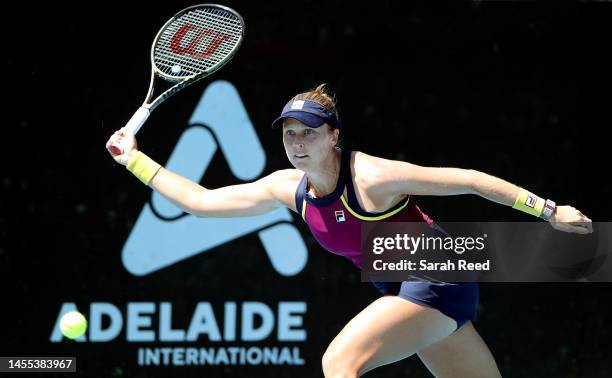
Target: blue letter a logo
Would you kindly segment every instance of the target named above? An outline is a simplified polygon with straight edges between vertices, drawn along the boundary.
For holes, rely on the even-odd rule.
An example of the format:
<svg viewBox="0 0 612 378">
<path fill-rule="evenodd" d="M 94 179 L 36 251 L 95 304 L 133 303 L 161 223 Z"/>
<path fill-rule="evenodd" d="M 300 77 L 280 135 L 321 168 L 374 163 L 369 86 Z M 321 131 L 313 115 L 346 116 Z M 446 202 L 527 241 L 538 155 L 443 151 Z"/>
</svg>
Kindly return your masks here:
<svg viewBox="0 0 612 378">
<path fill-rule="evenodd" d="M 200 218 L 190 215 L 182 216 L 182 211 L 157 193 L 153 193 L 151 205 L 145 204 L 123 248 L 122 257 L 125 268 L 134 275 L 145 275 L 250 233 L 257 232 L 272 265 L 279 274 L 289 276 L 299 273 L 305 265 L 308 257 L 307 249 L 300 234 L 292 224 L 292 217 L 288 209 L 282 208 L 263 215 L 237 218 Z M 165 167 L 196 182 L 201 180 L 216 150 L 220 148 L 233 174 L 241 180 L 254 180 L 261 174 L 265 166 L 266 156 L 236 88 L 228 81 L 216 81 L 208 86 L 189 120 L 189 127 L 180 138 Z M 152 208 L 160 215 L 167 219 L 162 219 L 155 214 Z"/>
</svg>

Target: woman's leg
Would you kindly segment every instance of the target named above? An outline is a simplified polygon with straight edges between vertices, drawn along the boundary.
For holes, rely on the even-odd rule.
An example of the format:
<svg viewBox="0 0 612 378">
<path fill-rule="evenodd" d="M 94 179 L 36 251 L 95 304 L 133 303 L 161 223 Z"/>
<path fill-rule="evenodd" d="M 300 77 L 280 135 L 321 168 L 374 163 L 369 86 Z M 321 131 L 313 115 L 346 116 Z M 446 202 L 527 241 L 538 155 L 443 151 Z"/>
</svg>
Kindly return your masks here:
<svg viewBox="0 0 612 378">
<path fill-rule="evenodd" d="M 421 350 L 417 353 L 423 362 L 432 373 L 437 377 L 445 378 L 446 377 L 501 377 L 500 373 L 491 352 L 478 333 L 471 322 L 468 322 L 448 337 Z"/>
<path fill-rule="evenodd" d="M 376 300 L 352 319 L 332 341 L 323 357 L 323 370 L 326 378 L 333 378 L 356 377 L 374 368 L 397 361 L 412 355 L 418 351 L 446 338 L 455 331 L 457 324 L 453 319 L 432 308 L 422 306 L 396 296 L 386 296 Z"/>
</svg>

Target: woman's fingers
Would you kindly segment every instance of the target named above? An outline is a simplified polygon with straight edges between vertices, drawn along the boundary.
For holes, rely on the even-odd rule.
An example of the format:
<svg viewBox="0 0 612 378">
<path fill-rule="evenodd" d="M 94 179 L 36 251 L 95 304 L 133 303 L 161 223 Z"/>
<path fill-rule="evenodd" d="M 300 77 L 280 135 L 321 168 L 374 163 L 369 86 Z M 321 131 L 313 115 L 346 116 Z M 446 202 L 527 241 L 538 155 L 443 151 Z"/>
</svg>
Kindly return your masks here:
<svg viewBox="0 0 612 378">
<path fill-rule="evenodd" d="M 586 230 L 588 234 L 593 232 L 593 228 L 592 223 L 588 218 L 584 217 L 587 220 L 583 219 L 582 220 L 577 226 L 582 228 Z"/>
<path fill-rule="evenodd" d="M 577 216 L 578 220 L 571 223 L 576 227 L 578 227 L 586 231 L 585 233 L 592 233 L 593 231 L 592 221 L 580 211 L 576 210 L 577 212 Z"/>
<path fill-rule="evenodd" d="M 120 136 L 116 134 L 113 134 L 107 143 L 107 146 L 114 145 L 119 145 L 123 138 Z"/>
<path fill-rule="evenodd" d="M 589 229 L 584 226 L 580 225 L 573 225 L 572 227 L 572 231 L 579 234 L 588 234 L 592 232 L 593 231 L 589 231 Z"/>
<path fill-rule="evenodd" d="M 119 162 L 117 159 L 120 156 L 125 152 L 124 148 L 118 147 L 123 144 L 123 136 L 122 136 L 117 132 L 115 132 L 109 139 L 106 144 L 106 148 L 107 150 L 115 160 Z"/>
<path fill-rule="evenodd" d="M 559 229 L 563 231 L 576 233 L 581 234 L 588 234 L 593 232 L 592 225 L 591 223 L 585 222 L 570 222 L 566 223 L 560 223 L 559 225 Z"/>
</svg>

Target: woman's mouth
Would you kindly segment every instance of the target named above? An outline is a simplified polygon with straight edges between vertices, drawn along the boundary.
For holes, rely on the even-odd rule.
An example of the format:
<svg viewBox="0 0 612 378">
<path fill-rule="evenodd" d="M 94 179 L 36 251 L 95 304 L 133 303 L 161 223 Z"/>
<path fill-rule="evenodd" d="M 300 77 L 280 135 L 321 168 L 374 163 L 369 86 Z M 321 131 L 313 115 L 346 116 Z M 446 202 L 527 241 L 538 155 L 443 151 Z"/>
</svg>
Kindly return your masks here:
<svg viewBox="0 0 612 378">
<path fill-rule="evenodd" d="M 294 154 L 295 159 L 296 158 L 301 159 L 308 157 L 308 155 L 304 154 Z"/>
</svg>

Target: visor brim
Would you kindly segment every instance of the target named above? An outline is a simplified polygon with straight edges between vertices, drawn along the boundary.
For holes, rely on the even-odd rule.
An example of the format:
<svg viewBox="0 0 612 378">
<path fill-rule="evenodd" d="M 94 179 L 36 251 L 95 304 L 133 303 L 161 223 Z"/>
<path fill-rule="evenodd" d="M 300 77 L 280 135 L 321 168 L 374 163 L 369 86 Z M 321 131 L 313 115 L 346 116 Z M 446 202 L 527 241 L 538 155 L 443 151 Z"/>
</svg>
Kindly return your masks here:
<svg viewBox="0 0 612 378">
<path fill-rule="evenodd" d="M 321 126 L 325 123 L 325 120 L 318 116 L 314 114 L 309 113 L 300 111 L 291 111 L 283 114 L 279 117 L 272 123 L 272 127 L 274 128 L 282 125 L 282 121 L 286 118 L 292 118 L 297 120 L 309 127 L 313 128 L 317 128 Z"/>
</svg>

